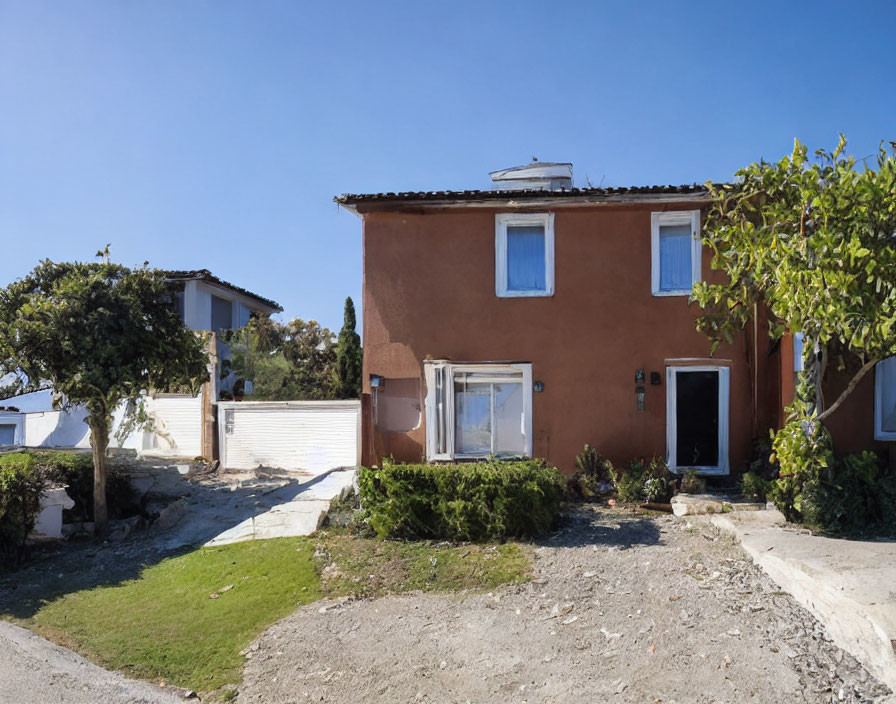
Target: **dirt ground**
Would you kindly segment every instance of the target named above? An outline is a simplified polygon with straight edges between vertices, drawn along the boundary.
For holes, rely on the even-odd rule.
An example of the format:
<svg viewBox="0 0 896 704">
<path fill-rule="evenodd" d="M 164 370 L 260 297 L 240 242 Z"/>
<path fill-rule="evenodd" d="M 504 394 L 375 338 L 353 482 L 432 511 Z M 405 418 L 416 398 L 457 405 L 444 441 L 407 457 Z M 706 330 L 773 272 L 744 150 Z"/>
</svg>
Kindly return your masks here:
<svg viewBox="0 0 896 704">
<path fill-rule="evenodd" d="M 249 647 L 239 704 L 303 702 L 591 702 L 706 703 L 889 702 L 888 690 L 871 677 L 855 660 L 828 641 L 819 622 L 755 568 L 736 543 L 709 526 L 694 527 L 669 517 L 650 518 L 586 507 L 569 514 L 562 530 L 536 548 L 534 580 L 487 594 L 447 596 L 415 594 L 343 603 L 309 605 L 276 624 Z"/>
</svg>

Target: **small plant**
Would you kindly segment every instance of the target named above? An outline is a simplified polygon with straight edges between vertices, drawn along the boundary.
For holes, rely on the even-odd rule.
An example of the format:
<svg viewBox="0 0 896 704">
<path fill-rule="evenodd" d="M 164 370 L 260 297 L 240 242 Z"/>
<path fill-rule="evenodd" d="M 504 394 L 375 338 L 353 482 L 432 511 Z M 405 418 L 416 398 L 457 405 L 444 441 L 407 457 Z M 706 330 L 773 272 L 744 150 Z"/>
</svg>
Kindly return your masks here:
<svg viewBox="0 0 896 704">
<path fill-rule="evenodd" d="M 654 457 L 649 460 L 642 458 L 632 460 L 616 478 L 615 483 L 619 500 L 624 503 L 633 503 L 643 501 L 654 503 L 667 503 L 675 493 L 675 478 L 662 458 Z"/>
<path fill-rule="evenodd" d="M 24 556 L 27 538 L 35 526 L 40 510 L 40 499 L 47 485 L 46 479 L 42 474 L 33 457 L 22 452 L 0 456 L 0 558 L 8 562 L 20 562 Z"/>
<path fill-rule="evenodd" d="M 612 489 L 613 467 L 609 460 L 603 458 L 596 449 L 586 444 L 582 452 L 574 459 L 578 471 L 567 481 L 567 492 L 572 498 L 582 500 L 592 500 Z"/>
<path fill-rule="evenodd" d="M 703 494 L 706 490 L 706 484 L 704 479 L 698 476 L 697 470 L 689 468 L 681 479 L 680 492 L 687 494 Z"/>
<path fill-rule="evenodd" d="M 755 472 L 749 471 L 742 475 L 741 480 L 741 493 L 746 497 L 764 501 L 772 489 L 773 483 Z"/>
</svg>

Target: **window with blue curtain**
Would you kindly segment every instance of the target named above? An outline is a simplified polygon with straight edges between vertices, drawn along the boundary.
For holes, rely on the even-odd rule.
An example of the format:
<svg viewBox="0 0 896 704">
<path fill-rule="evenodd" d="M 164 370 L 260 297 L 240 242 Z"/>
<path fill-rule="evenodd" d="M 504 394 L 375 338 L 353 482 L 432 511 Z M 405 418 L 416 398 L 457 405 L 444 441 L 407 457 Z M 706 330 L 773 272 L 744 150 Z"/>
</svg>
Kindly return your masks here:
<svg viewBox="0 0 896 704">
<path fill-rule="evenodd" d="M 692 241 L 691 226 L 687 224 L 680 225 L 661 225 L 659 229 L 660 290 L 669 291 L 688 290 L 692 289 Z"/>
<path fill-rule="evenodd" d="M 507 226 L 507 289 L 513 291 L 546 291 L 545 238 L 545 231 L 543 226 Z"/>
</svg>

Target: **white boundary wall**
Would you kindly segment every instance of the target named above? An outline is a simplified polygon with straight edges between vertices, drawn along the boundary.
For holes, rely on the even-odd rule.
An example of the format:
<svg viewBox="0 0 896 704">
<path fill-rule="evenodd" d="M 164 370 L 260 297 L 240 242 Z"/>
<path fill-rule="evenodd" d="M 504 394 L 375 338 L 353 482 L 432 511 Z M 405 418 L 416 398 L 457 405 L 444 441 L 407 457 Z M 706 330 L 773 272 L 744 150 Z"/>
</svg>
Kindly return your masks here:
<svg viewBox="0 0 896 704">
<path fill-rule="evenodd" d="M 264 467 L 307 472 L 318 474 L 339 467 L 354 467 L 360 465 L 361 445 L 361 405 L 359 400 L 339 401 L 229 402 L 218 402 L 218 423 L 221 466 L 227 469 L 247 470 Z"/>
<path fill-rule="evenodd" d="M 115 436 L 123 420 L 124 406 L 117 408 L 113 414 L 112 432 L 110 436 L 110 447 L 132 449 L 141 454 L 184 457 L 194 457 L 201 454 L 202 419 L 201 412 L 201 396 L 177 395 L 146 396 L 145 402 L 146 410 L 153 418 L 154 430 L 137 430 L 129 434 L 122 442 Z M 75 408 L 68 412 L 57 410 L 18 413 L 23 428 L 21 445 L 28 447 L 90 448 L 85 408 Z"/>
</svg>

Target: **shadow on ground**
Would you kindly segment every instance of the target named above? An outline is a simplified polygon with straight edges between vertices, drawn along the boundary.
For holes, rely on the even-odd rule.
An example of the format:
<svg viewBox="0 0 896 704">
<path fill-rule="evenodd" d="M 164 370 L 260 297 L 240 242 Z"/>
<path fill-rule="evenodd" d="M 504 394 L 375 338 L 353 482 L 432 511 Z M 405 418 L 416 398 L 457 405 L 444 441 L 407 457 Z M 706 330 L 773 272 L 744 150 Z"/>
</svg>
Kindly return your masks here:
<svg viewBox="0 0 896 704">
<path fill-rule="evenodd" d="M 291 500 L 324 479 L 325 474 L 304 479 L 286 476 L 256 476 L 237 482 L 225 474 L 190 481 L 172 464 L 157 461 L 143 464 L 131 474 L 135 482 L 153 480 L 143 503 L 172 506 L 177 501 L 180 518 L 165 528 L 162 520 L 134 530 L 127 535 L 116 537 L 115 523 L 108 539 L 81 538 L 36 549 L 31 560 L 16 569 L 0 571 L 0 617 L 23 619 L 30 618 L 45 605 L 67 594 L 101 586 L 111 586 L 139 578 L 144 569 L 165 559 L 191 552 L 229 528 Z"/>
<path fill-rule="evenodd" d="M 599 510 L 589 504 L 576 504 L 568 507 L 563 515 L 558 530 L 537 543 L 547 547 L 578 547 L 596 545 L 625 549 L 630 547 L 662 544 L 660 529 L 656 521 L 649 517 L 634 515 L 619 510 L 611 513 L 606 510 Z"/>
</svg>

